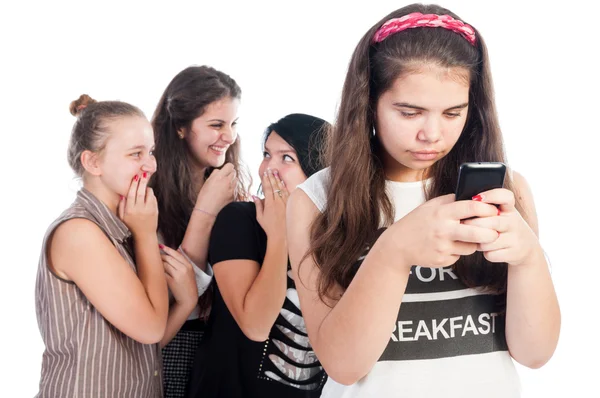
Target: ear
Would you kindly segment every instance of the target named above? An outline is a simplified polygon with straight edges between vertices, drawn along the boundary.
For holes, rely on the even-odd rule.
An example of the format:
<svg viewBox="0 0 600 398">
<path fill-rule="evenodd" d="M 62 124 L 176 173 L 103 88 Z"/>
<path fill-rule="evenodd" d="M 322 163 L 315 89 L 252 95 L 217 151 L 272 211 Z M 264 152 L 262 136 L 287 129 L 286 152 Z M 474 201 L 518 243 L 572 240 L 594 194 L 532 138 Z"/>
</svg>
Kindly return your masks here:
<svg viewBox="0 0 600 398">
<path fill-rule="evenodd" d="M 184 139 L 186 135 L 186 132 L 184 128 L 179 128 L 177 132 L 178 136 L 180 139 Z"/>
<path fill-rule="evenodd" d="M 102 173 L 100 165 L 100 160 L 98 154 L 89 150 L 86 150 L 82 152 L 80 160 L 85 170 L 90 174 L 94 176 L 100 176 Z"/>
</svg>

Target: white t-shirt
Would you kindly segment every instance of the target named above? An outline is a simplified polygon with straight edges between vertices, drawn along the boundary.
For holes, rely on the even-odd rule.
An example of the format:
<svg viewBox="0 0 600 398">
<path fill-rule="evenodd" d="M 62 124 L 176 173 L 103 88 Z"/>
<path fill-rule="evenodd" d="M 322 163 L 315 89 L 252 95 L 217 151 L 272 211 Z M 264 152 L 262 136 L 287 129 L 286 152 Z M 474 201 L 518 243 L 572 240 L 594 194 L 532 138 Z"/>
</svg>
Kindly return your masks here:
<svg viewBox="0 0 600 398">
<path fill-rule="evenodd" d="M 411 272 L 393 333 L 381 357 L 368 374 L 352 386 L 340 385 L 330 378 L 323 389 L 322 398 L 373 397 L 380 398 L 395 397 L 478 397 L 497 397 L 508 398 L 520 396 L 520 385 L 517 373 L 507 348 L 505 336 L 505 316 L 498 312 L 497 297 L 465 286 L 449 267 L 437 269 L 414 266 Z M 395 222 L 425 202 L 424 182 L 403 183 L 387 181 L 387 191 L 395 207 Z M 309 197 L 321 212 L 326 207 L 326 191 L 329 179 L 329 169 L 325 169 L 312 176 L 299 186 Z"/>
</svg>

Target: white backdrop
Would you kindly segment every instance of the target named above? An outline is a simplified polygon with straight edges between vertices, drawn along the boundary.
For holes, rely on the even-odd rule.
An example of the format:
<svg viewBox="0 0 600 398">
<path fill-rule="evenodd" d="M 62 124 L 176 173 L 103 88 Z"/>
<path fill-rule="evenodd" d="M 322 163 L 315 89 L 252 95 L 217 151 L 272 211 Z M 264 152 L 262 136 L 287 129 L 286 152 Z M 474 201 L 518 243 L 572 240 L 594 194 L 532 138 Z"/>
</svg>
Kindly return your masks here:
<svg viewBox="0 0 600 398">
<path fill-rule="evenodd" d="M 0 5 L 0 111 L 2 126 L 1 187 L 3 270 L 0 294 L 2 358 L 0 365 L 0 396 L 5 397 L 31 397 L 36 393 L 43 347 L 36 322 L 34 306 L 34 284 L 41 240 L 48 225 L 73 199 L 78 186 L 66 162 L 66 148 L 73 120 L 67 105 L 84 92 L 99 100 L 120 99 L 139 106 L 150 118 L 163 89 L 174 75 L 189 65 L 209 64 L 231 75 L 241 85 L 243 93 L 239 131 L 243 140 L 243 156 L 255 176 L 261 156 L 261 133 L 268 124 L 291 112 L 311 113 L 331 121 L 334 116 L 349 58 L 360 37 L 371 25 L 391 11 L 409 3 L 402 1 L 364 1 L 356 4 L 319 1 L 285 2 L 169 1 L 158 6 L 143 2 L 81 1 L 56 1 L 11 2 Z M 598 249 L 599 197 L 596 161 L 600 145 L 598 121 L 598 70 L 589 53 L 597 52 L 599 33 L 592 25 L 599 8 L 596 1 L 570 1 L 559 7 L 540 1 L 499 2 L 446 0 L 442 4 L 479 29 L 488 44 L 497 94 L 497 102 L 511 166 L 526 176 L 533 190 L 540 222 L 541 240 L 552 262 L 553 275 L 562 310 L 563 324 L 560 343 L 553 359 L 544 368 L 535 371 L 519 367 L 524 397 L 597 396 L 599 367 L 597 287 L 600 280 Z M 462 381 L 469 388 L 469 374 Z"/>
</svg>

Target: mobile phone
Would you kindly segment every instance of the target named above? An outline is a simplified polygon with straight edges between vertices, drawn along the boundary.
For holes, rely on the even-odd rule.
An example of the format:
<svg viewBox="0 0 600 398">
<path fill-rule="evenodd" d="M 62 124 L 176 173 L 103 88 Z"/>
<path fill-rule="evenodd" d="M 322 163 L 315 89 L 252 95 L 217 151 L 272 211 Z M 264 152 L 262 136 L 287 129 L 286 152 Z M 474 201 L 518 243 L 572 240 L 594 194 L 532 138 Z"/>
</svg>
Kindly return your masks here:
<svg viewBox="0 0 600 398">
<path fill-rule="evenodd" d="M 471 163 L 464 163 L 460 165 L 458 180 L 455 193 L 456 200 L 471 200 L 472 197 L 486 191 L 503 187 L 506 171 L 506 165 L 500 162 L 473 162 Z"/>
</svg>

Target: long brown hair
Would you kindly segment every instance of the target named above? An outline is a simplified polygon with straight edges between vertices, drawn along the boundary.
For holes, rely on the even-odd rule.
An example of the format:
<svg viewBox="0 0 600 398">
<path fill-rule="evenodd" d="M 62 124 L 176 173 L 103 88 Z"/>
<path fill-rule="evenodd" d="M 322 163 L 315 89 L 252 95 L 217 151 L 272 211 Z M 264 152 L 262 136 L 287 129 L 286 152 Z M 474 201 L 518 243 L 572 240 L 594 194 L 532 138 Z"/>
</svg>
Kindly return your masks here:
<svg viewBox="0 0 600 398">
<path fill-rule="evenodd" d="M 228 97 L 236 99 L 241 99 L 241 90 L 236 81 L 226 74 L 209 66 L 192 66 L 185 69 L 175 76 L 164 91 L 152 118 L 155 140 L 155 154 L 158 167 L 151 181 L 158 203 L 159 212 L 158 227 L 165 244 L 171 247 L 178 247 L 183 240 L 197 197 L 197 185 L 194 181 L 193 159 L 185 141 L 178 136 L 178 130 L 183 129 L 189 130 L 194 120 L 202 115 L 211 103 Z M 237 182 L 235 200 L 243 200 L 247 194 L 251 180 L 249 174 L 240 157 L 241 144 L 239 133 L 236 141 L 227 149 L 225 163 L 233 163 L 236 174 Z M 212 286 L 198 300 L 201 312 L 209 308 L 212 301 Z M 204 180 L 214 169 L 209 168 L 205 171 Z"/>
<path fill-rule="evenodd" d="M 229 97 L 236 99 L 241 99 L 241 90 L 237 83 L 228 75 L 208 66 L 192 66 L 185 69 L 175 76 L 165 90 L 154 113 L 152 121 L 155 138 L 155 155 L 158 166 L 151 183 L 158 201 L 159 213 L 158 227 L 166 245 L 176 248 L 183 239 L 197 196 L 196 185 L 193 180 L 194 170 L 192 157 L 185 140 L 180 139 L 177 132 L 181 129 L 190 129 L 193 121 L 204 113 L 208 105 L 216 101 Z M 233 164 L 237 175 L 236 200 L 243 199 L 248 189 L 247 185 L 250 178 L 240 159 L 240 135 L 227 151 L 225 161 Z M 209 176 L 213 169 L 207 168 L 204 179 Z"/>
<path fill-rule="evenodd" d="M 416 12 L 426 14 L 449 15 L 456 19 L 461 19 L 448 10 L 435 5 L 412 4 L 393 12 L 374 25 L 362 38 L 352 56 L 343 88 L 341 101 L 333 130 L 324 147 L 325 164 L 330 165 L 330 185 L 327 191 L 327 207 L 317 217 L 311 228 L 311 245 L 307 255 L 312 255 L 320 272 L 318 287 L 320 298 L 339 299 L 330 295 L 335 284 L 346 290 L 355 274 L 357 260 L 380 228 L 390 226 L 394 219 L 394 208 L 385 190 L 385 175 L 379 141 L 372 136 L 375 120 L 374 110 L 378 100 L 408 68 L 417 64 L 432 64 L 442 67 L 461 67 L 470 71 L 469 112 L 465 126 L 457 142 L 449 154 L 434 164 L 427 172 L 433 179 L 426 193 L 428 199 L 455 192 L 459 165 L 464 162 L 490 161 L 505 162 L 504 148 L 495 107 L 492 81 L 487 50 L 481 35 L 476 31 L 476 46 L 472 45 L 461 36 L 449 30 L 438 28 L 421 28 L 409 29 L 390 36 L 380 43 L 373 44 L 372 39 L 377 30 L 388 20 Z M 496 293 L 504 293 L 506 289 L 507 265 L 489 263 L 479 251 L 470 256 L 463 256 L 453 267 L 460 279 L 469 287 L 485 287 Z M 504 187 L 512 189 L 511 178 L 507 176 Z"/>
</svg>

